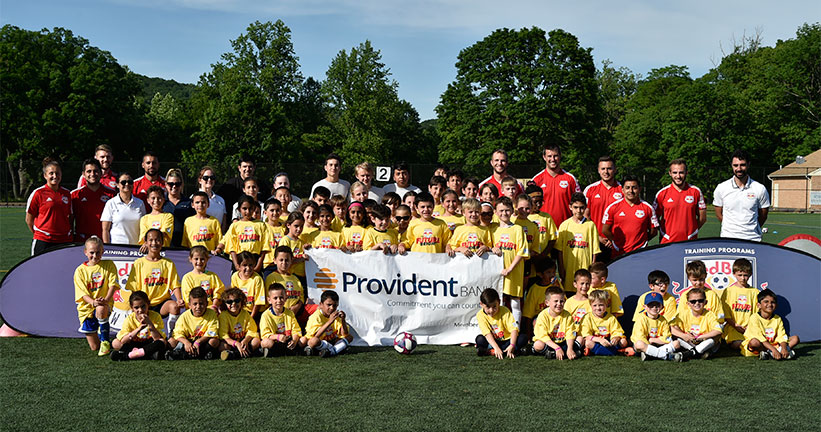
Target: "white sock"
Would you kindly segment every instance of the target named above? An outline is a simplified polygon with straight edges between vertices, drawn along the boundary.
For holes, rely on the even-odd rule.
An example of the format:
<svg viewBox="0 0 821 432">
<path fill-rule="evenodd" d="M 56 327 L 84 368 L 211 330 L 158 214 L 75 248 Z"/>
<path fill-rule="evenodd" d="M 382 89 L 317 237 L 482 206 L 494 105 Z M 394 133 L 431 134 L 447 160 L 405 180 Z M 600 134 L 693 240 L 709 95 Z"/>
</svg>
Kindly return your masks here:
<svg viewBox="0 0 821 432">
<path fill-rule="evenodd" d="M 177 321 L 179 317 L 179 315 L 175 314 L 170 314 L 169 313 L 167 322 L 168 330 L 168 336 L 172 335 Z"/>
<path fill-rule="evenodd" d="M 695 347 L 682 339 L 679 339 L 679 343 L 682 348 L 687 350 L 692 349 Z"/>
<path fill-rule="evenodd" d="M 327 349 L 328 350 L 333 351 L 333 346 L 328 342 L 324 340 L 322 340 L 318 348 L 319 350 L 323 349 Z"/>
<path fill-rule="evenodd" d="M 715 340 L 713 339 L 709 339 L 702 342 L 697 346 L 695 348 L 696 352 L 700 354 L 704 353 L 706 351 L 715 345 Z"/>
<path fill-rule="evenodd" d="M 648 355 L 652 357 L 659 358 L 664 358 L 666 355 L 666 353 L 663 353 L 661 349 L 657 347 L 652 345 L 648 345 L 645 352 Z"/>
<path fill-rule="evenodd" d="M 521 303 L 522 305 L 522 299 L 519 297 L 511 297 L 510 299 L 511 311 L 517 324 L 519 325 L 521 324 L 522 308 Z"/>
<path fill-rule="evenodd" d="M 338 354 L 342 352 L 348 347 L 348 343 L 346 339 L 340 339 L 335 345 L 334 343 L 333 349 L 334 355 Z"/>
<path fill-rule="evenodd" d="M 672 342 L 659 347 L 660 351 L 664 357 L 666 357 L 674 353 L 675 352 L 675 348 Z"/>
</svg>

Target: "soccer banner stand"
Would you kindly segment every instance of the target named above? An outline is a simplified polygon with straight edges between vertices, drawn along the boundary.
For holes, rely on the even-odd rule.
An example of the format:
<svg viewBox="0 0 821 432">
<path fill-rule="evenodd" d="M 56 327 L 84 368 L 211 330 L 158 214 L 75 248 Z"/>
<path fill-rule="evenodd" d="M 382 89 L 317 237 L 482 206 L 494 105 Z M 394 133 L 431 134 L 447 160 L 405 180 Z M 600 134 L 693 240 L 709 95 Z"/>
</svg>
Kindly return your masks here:
<svg viewBox="0 0 821 432">
<path fill-rule="evenodd" d="M 323 290 L 334 290 L 340 297 L 340 309 L 346 312 L 347 320 L 354 337 L 353 345 L 391 346 L 396 335 L 401 332 L 412 332 L 420 344 L 455 344 L 473 341 L 479 332 L 476 314 L 480 310 L 479 297 L 484 288 L 492 288 L 501 292 L 503 262 L 501 257 L 488 253 L 481 257 L 468 258 L 460 254 L 452 258 L 445 254 L 430 254 L 409 252 L 405 255 L 386 255 L 379 251 L 366 251 L 350 254 L 328 249 L 319 250 L 313 249 L 306 252 L 310 259 L 306 262 L 307 296 L 312 302 L 319 303 Z"/>
</svg>

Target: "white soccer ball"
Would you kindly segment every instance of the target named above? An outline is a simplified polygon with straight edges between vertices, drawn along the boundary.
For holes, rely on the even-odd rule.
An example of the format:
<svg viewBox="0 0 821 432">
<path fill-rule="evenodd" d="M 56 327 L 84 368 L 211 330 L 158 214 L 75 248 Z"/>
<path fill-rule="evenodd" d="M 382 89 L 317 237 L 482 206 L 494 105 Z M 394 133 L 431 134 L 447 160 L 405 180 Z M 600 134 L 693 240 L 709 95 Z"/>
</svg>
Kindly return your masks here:
<svg viewBox="0 0 821 432">
<path fill-rule="evenodd" d="M 400 332 L 394 339 L 394 348 L 398 353 L 403 354 L 411 354 L 416 347 L 417 346 L 417 342 L 413 334 L 406 332 Z"/>
</svg>

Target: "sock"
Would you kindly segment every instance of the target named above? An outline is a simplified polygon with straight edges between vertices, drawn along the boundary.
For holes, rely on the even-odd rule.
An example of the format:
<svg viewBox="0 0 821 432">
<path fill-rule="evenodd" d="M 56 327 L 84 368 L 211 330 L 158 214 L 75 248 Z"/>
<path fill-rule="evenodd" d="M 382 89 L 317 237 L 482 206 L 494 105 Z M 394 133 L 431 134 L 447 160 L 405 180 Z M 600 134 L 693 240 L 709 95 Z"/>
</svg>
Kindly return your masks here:
<svg viewBox="0 0 821 432">
<path fill-rule="evenodd" d="M 141 358 L 145 356 L 145 350 L 142 348 L 137 348 L 128 353 L 128 358 L 131 359 Z"/>
<path fill-rule="evenodd" d="M 348 343 L 346 339 L 340 339 L 333 347 L 333 351 L 334 355 L 340 354 L 342 352 L 348 347 Z"/>
<path fill-rule="evenodd" d="M 659 347 L 659 349 L 661 354 L 665 357 L 672 355 L 675 351 L 675 347 L 674 347 L 672 342 Z"/>
<path fill-rule="evenodd" d="M 594 355 L 611 356 L 615 355 L 616 349 L 615 347 L 610 347 L 612 348 L 605 347 L 599 343 L 595 343 L 594 347 L 589 351 Z"/>
<path fill-rule="evenodd" d="M 180 351 L 184 350 L 184 346 L 182 342 L 178 342 L 176 346 L 175 345 L 174 350 L 180 350 Z"/>
<path fill-rule="evenodd" d="M 328 342 L 324 340 L 322 340 L 320 344 L 317 348 L 319 350 L 325 349 L 330 351 L 333 352 L 333 346 Z"/>
<path fill-rule="evenodd" d="M 172 335 L 177 321 L 179 317 L 179 315 L 175 314 L 170 314 L 169 313 L 167 322 L 168 330 L 168 335 Z"/>
<path fill-rule="evenodd" d="M 702 342 L 697 346 L 695 348 L 696 352 L 700 354 L 704 353 L 706 351 L 715 345 L 715 340 L 713 339 L 709 339 Z"/>
<path fill-rule="evenodd" d="M 682 348 L 686 350 L 692 349 L 695 347 L 682 339 L 679 339 L 679 343 L 681 347 Z"/>
<path fill-rule="evenodd" d="M 662 351 L 662 349 L 658 347 L 652 345 L 648 345 L 645 351 L 646 355 L 656 358 L 662 358 L 666 357 L 666 353 Z"/>
<path fill-rule="evenodd" d="M 521 324 L 522 310 L 522 299 L 519 297 L 511 297 L 510 299 L 511 311 L 513 315 L 515 322 L 520 325 Z"/>
<path fill-rule="evenodd" d="M 110 328 L 108 318 L 102 319 L 98 319 L 98 334 L 100 341 L 109 341 L 110 332 Z"/>
</svg>

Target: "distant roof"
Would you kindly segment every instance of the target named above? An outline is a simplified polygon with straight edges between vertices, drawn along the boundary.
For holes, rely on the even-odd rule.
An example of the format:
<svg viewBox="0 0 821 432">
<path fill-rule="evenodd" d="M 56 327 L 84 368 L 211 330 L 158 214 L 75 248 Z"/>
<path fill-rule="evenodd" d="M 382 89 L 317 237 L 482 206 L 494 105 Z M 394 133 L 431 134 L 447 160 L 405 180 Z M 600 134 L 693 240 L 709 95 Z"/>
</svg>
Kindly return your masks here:
<svg viewBox="0 0 821 432">
<path fill-rule="evenodd" d="M 805 158 L 805 162 L 801 164 L 794 162 L 778 170 L 773 172 L 767 176 L 771 179 L 778 178 L 795 177 L 816 176 L 821 175 L 821 149 L 820 149 L 804 157 Z"/>
</svg>

